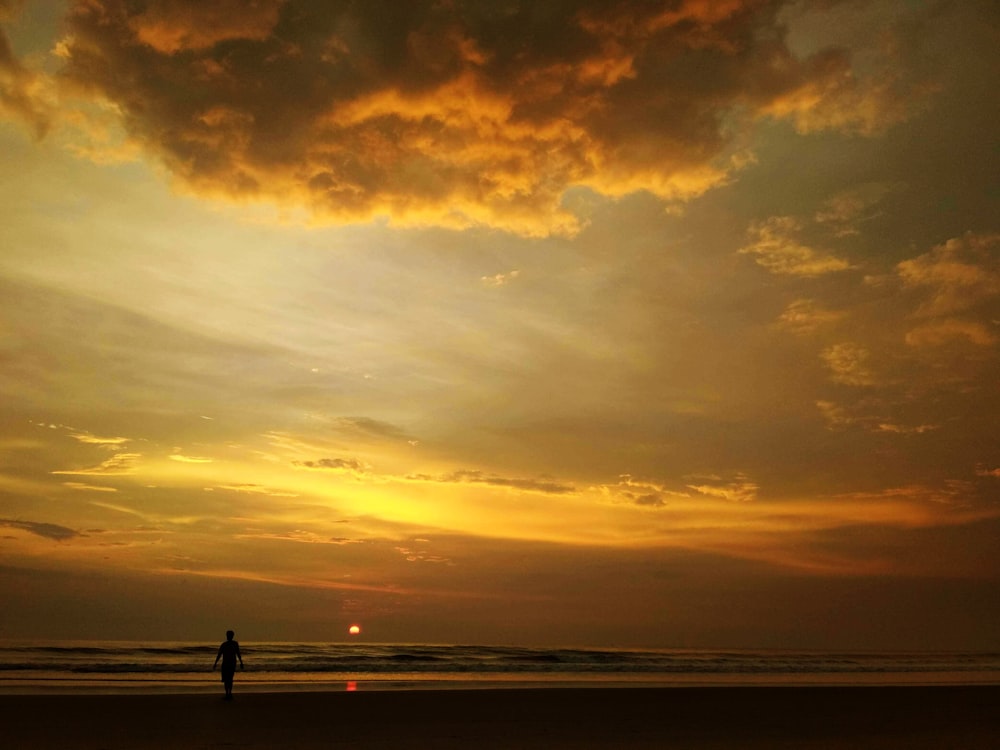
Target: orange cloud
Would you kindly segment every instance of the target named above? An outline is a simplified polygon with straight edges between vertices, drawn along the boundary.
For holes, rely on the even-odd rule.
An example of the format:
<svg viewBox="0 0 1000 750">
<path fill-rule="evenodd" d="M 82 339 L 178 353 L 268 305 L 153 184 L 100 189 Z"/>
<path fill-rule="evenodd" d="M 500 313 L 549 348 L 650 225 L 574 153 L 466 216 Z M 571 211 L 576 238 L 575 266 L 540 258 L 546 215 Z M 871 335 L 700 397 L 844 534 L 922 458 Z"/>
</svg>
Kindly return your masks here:
<svg viewBox="0 0 1000 750">
<path fill-rule="evenodd" d="M 86 491 L 92 491 L 108 493 L 118 493 L 117 489 L 112 487 L 96 485 L 92 485 L 84 483 L 74 482 L 64 482 L 63 485 L 75 490 Z"/>
<path fill-rule="evenodd" d="M 759 486 L 743 474 L 738 474 L 733 478 L 727 481 L 720 477 L 712 475 L 692 477 L 699 484 L 691 484 L 685 485 L 690 489 L 702 495 L 718 498 L 733 502 L 748 502 L 756 499 Z"/>
<path fill-rule="evenodd" d="M 182 51 L 195 51 L 209 48 L 220 42 L 235 40 L 264 40 L 270 35 L 276 23 L 283 0 L 213 0 L 207 3 L 200 0 L 153 0 L 138 14 L 130 18 L 129 25 L 139 40 L 159 52 L 173 54 Z"/>
<path fill-rule="evenodd" d="M 207 457 L 191 456 L 176 453 L 168 456 L 169 459 L 177 462 L 186 463 L 212 463 L 213 459 Z"/>
<path fill-rule="evenodd" d="M 520 270 L 513 270 L 507 273 L 499 273 L 493 276 L 485 276 L 481 277 L 481 280 L 485 285 L 493 287 L 499 287 L 504 286 L 510 283 L 520 275 Z"/>
<path fill-rule="evenodd" d="M 845 89 L 850 60 L 839 52 L 800 61 L 789 51 L 769 4 L 753 0 L 606 3 L 589 0 L 534 11 L 532 4 L 454 4 L 423 0 L 393 4 L 318 4 L 309 0 L 203 3 L 192 0 L 159 0 L 139 6 L 117 0 L 75 0 L 68 18 L 69 34 L 59 46 L 65 82 L 118 108 L 128 140 L 161 158 L 183 188 L 207 197 L 305 207 L 316 222 L 354 222 L 386 216 L 397 225 L 490 226 L 528 236 L 572 235 L 586 222 L 562 205 L 566 190 L 581 186 L 612 197 L 645 190 L 668 202 L 685 202 L 727 181 L 745 160 L 736 158 L 741 130 L 762 114 L 791 118 L 805 130 L 821 126 L 872 131 L 890 109 L 876 80 Z M 821 256 L 781 262 L 792 273 L 824 273 L 837 260 Z"/>
<path fill-rule="evenodd" d="M 832 379 L 836 382 L 853 386 L 870 386 L 877 385 L 880 381 L 873 371 L 871 365 L 871 355 L 869 350 L 864 347 L 850 342 L 830 346 L 822 351 L 821 357 L 831 372 Z"/>
<path fill-rule="evenodd" d="M 757 264 L 775 274 L 805 277 L 815 277 L 852 268 L 848 262 L 823 251 L 808 246 L 797 240 L 796 236 L 802 229 L 801 223 L 792 217 L 778 216 L 752 225 L 749 231 L 751 242 L 738 250 L 740 254 L 752 255 Z"/>
<path fill-rule="evenodd" d="M 776 56 L 772 71 L 771 86 L 781 87 L 769 99 L 762 102 L 757 111 L 759 116 L 790 120 L 799 133 L 809 133 L 830 130 L 868 135 L 878 134 L 907 119 L 937 90 L 932 80 L 907 80 L 897 45 L 893 44 L 891 32 L 886 32 L 886 40 L 874 56 L 878 63 L 864 76 L 859 76 L 846 49 L 822 49 L 798 65 L 789 65 L 785 59 Z"/>
<path fill-rule="evenodd" d="M 920 256 L 897 264 L 895 271 L 905 288 L 919 293 L 924 297 L 913 315 L 926 321 L 907 332 L 905 340 L 908 345 L 916 347 L 938 347 L 957 342 L 989 347 L 997 343 L 995 300 L 1000 294 L 1000 264 L 997 253 L 1000 243 L 1000 235 L 968 233 L 962 237 L 951 239 Z"/>
<path fill-rule="evenodd" d="M 938 429 L 941 425 L 927 424 L 904 425 L 890 419 L 882 414 L 890 406 L 877 400 L 865 399 L 855 404 L 846 406 L 823 400 L 817 401 L 816 405 L 830 430 L 843 430 L 857 427 L 871 432 L 906 436 L 919 435 Z"/>
<path fill-rule="evenodd" d="M 297 494 L 275 489 L 265 486 L 253 483 L 244 483 L 240 484 L 223 485 L 213 488 L 205 488 L 209 491 L 213 491 L 216 489 L 234 492 L 244 494 L 269 496 L 270 497 L 286 497 L 293 498 L 298 496 Z"/>
<path fill-rule="evenodd" d="M 905 339 L 906 343 L 912 346 L 940 346 L 955 341 L 964 341 L 980 346 L 990 346 L 996 343 L 997 335 L 983 323 L 967 320 L 949 318 L 919 326 L 907 332 Z"/>
<path fill-rule="evenodd" d="M 896 267 L 897 273 L 907 287 L 925 290 L 931 295 L 918 310 L 918 316 L 933 317 L 968 310 L 983 301 L 1000 293 L 1000 264 L 997 251 L 1000 246 L 1000 234 L 982 235 L 969 233 L 962 237 L 951 239 L 919 257 L 899 263 Z"/>
<path fill-rule="evenodd" d="M 844 318 L 844 312 L 825 309 L 810 299 L 801 299 L 791 302 L 777 319 L 777 326 L 798 335 L 807 335 L 813 333 L 822 327 L 830 325 Z"/>
<path fill-rule="evenodd" d="M 82 443 L 101 447 L 113 450 L 130 442 L 130 438 L 120 437 L 104 437 L 96 436 L 86 432 L 72 433 L 70 436 Z"/>
<path fill-rule="evenodd" d="M 43 96 L 44 80 L 19 61 L 4 30 L 0 26 L 0 113 L 5 111 L 28 124 L 37 137 L 43 137 L 48 131 L 51 124 L 51 111 Z M 0 25 L 14 18 L 22 3 L 9 0 L 0 0 Z"/>
<path fill-rule="evenodd" d="M 97 466 L 72 470 L 60 470 L 50 472 L 56 475 L 73 475 L 120 476 L 135 474 L 136 464 L 141 455 L 136 453 L 117 453 Z"/>
</svg>

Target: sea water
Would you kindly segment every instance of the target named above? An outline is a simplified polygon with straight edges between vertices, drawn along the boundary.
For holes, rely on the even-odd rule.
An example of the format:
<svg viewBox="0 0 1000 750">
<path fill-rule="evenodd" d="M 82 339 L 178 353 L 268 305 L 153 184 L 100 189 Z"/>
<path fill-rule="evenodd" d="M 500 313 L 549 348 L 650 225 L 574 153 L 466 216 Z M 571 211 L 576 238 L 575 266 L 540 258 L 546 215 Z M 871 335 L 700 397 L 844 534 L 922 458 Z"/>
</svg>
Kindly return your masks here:
<svg viewBox="0 0 1000 750">
<path fill-rule="evenodd" d="M 962 652 L 823 652 L 816 651 L 542 648 L 459 645 L 411 645 L 348 643 L 243 643 L 241 647 L 246 670 L 235 675 L 239 691 L 405 689 L 572 686 L 611 686 L 895 684 L 1000 684 L 1000 653 Z M 0 692 L 196 692 L 218 690 L 219 672 L 211 672 L 218 644 L 92 641 L 86 642 L 0 642 Z"/>
</svg>

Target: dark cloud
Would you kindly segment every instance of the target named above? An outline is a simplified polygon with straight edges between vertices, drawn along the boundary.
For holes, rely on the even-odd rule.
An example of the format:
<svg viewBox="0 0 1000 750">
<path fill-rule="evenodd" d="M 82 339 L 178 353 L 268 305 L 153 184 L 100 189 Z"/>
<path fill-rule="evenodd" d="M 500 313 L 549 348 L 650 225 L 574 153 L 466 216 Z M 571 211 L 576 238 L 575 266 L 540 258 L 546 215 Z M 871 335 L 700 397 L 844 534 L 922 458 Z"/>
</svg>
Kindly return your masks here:
<svg viewBox="0 0 1000 750">
<path fill-rule="evenodd" d="M 460 470 L 439 476 L 415 475 L 409 478 L 424 481 L 431 481 L 447 483 L 472 483 L 511 488 L 551 494 L 568 494 L 576 491 L 575 487 L 543 479 L 509 478 L 488 474 L 475 470 Z"/>
<path fill-rule="evenodd" d="M 80 533 L 73 529 L 55 524 L 38 522 L 24 521 L 5 519 L 0 519 L 0 526 L 18 529 L 56 541 L 64 541 L 81 535 Z"/>
<path fill-rule="evenodd" d="M 5 110 L 27 123 L 37 137 L 47 134 L 51 123 L 49 114 L 41 96 L 39 78 L 18 60 L 2 25 L 15 17 L 23 4 L 17 0 L 0 0 L 0 111 Z"/>
<path fill-rule="evenodd" d="M 643 190 L 669 201 L 690 199 L 725 181 L 739 162 L 739 126 L 760 117 L 791 119 L 802 132 L 832 128 L 870 133 L 905 117 L 908 91 L 896 70 L 891 81 L 858 79 L 844 50 L 824 49 L 800 60 L 789 50 L 778 15 L 782 3 L 763 0 L 652 2 L 647 0 L 534 2 L 331 2 L 316 0 L 259 0 L 253 3 L 164 0 L 138 4 L 119 0 L 76 0 L 69 13 L 63 79 L 78 89 L 115 103 L 132 138 L 160 157 L 184 187 L 204 195 L 305 206 L 318 221 L 358 221 L 384 215 L 401 224 L 488 225 L 528 235 L 573 234 L 582 221 L 560 206 L 565 190 L 580 185 L 612 197 Z"/>
<path fill-rule="evenodd" d="M 209 3 L 198 0 L 152 0 L 130 17 L 129 25 L 140 41 L 160 52 L 172 54 L 186 50 L 201 50 L 208 49 L 219 43 L 232 40 L 251 40 L 262 41 L 268 38 L 276 24 L 283 0 L 214 0 Z"/>
<path fill-rule="evenodd" d="M 346 471 L 351 471 L 359 473 L 363 473 L 366 469 L 365 465 L 360 461 L 356 459 L 330 458 L 325 458 L 312 461 L 292 461 L 293 465 L 297 467 L 315 470 Z"/>
<path fill-rule="evenodd" d="M 661 507 L 666 504 L 663 496 L 657 493 L 647 493 L 649 494 L 637 495 L 632 496 L 633 501 L 636 505 L 651 507 Z"/>
</svg>

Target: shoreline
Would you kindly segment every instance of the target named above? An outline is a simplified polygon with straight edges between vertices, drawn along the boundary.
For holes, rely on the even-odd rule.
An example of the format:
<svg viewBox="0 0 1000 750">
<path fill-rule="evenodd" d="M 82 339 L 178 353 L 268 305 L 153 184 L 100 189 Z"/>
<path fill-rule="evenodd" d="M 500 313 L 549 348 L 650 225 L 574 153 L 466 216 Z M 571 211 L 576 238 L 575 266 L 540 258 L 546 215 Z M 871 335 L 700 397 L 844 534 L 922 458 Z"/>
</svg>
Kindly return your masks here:
<svg viewBox="0 0 1000 750">
<path fill-rule="evenodd" d="M 292 675 L 284 677 L 257 674 L 250 670 L 236 673 L 236 691 L 249 694 L 467 690 L 646 689 L 766 688 L 1000 686 L 1000 672 L 920 672 L 733 674 L 635 674 L 627 676 L 608 674 L 489 674 L 446 673 L 430 676 L 425 673 Z M 206 695 L 219 691 L 219 673 L 194 673 L 171 679 L 156 675 L 141 675 L 88 677 L 77 675 L 39 677 L 29 673 L 0 675 L 0 696 L 19 695 Z"/>
<path fill-rule="evenodd" d="M 766 687 L 636 687 L 460 689 L 315 692 L 240 692 L 238 683 L 234 701 L 224 702 L 220 685 L 216 694 L 6 695 L 0 702 L 0 720 L 9 746 L 90 750 L 158 749 L 175 747 L 246 748 L 294 747 L 308 750 L 333 746 L 415 748 L 720 748 L 887 748 L 1000 747 L 1000 685 Z"/>
</svg>

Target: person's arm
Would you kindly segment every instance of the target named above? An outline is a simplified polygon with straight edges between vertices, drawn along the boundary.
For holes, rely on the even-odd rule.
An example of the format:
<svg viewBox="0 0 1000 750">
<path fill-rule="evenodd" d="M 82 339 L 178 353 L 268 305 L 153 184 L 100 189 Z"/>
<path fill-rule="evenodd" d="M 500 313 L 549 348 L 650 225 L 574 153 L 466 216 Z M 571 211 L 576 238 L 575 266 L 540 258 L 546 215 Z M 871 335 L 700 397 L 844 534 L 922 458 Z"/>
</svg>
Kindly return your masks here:
<svg viewBox="0 0 1000 750">
<path fill-rule="evenodd" d="M 239 645 L 240 644 L 236 643 L 236 654 L 239 660 L 241 670 L 245 668 L 244 667 L 240 650 Z"/>
<path fill-rule="evenodd" d="M 223 651 L 223 650 L 222 646 L 220 646 L 214 663 L 212 669 L 214 670 L 218 664 L 218 662 L 222 655 Z"/>
</svg>

